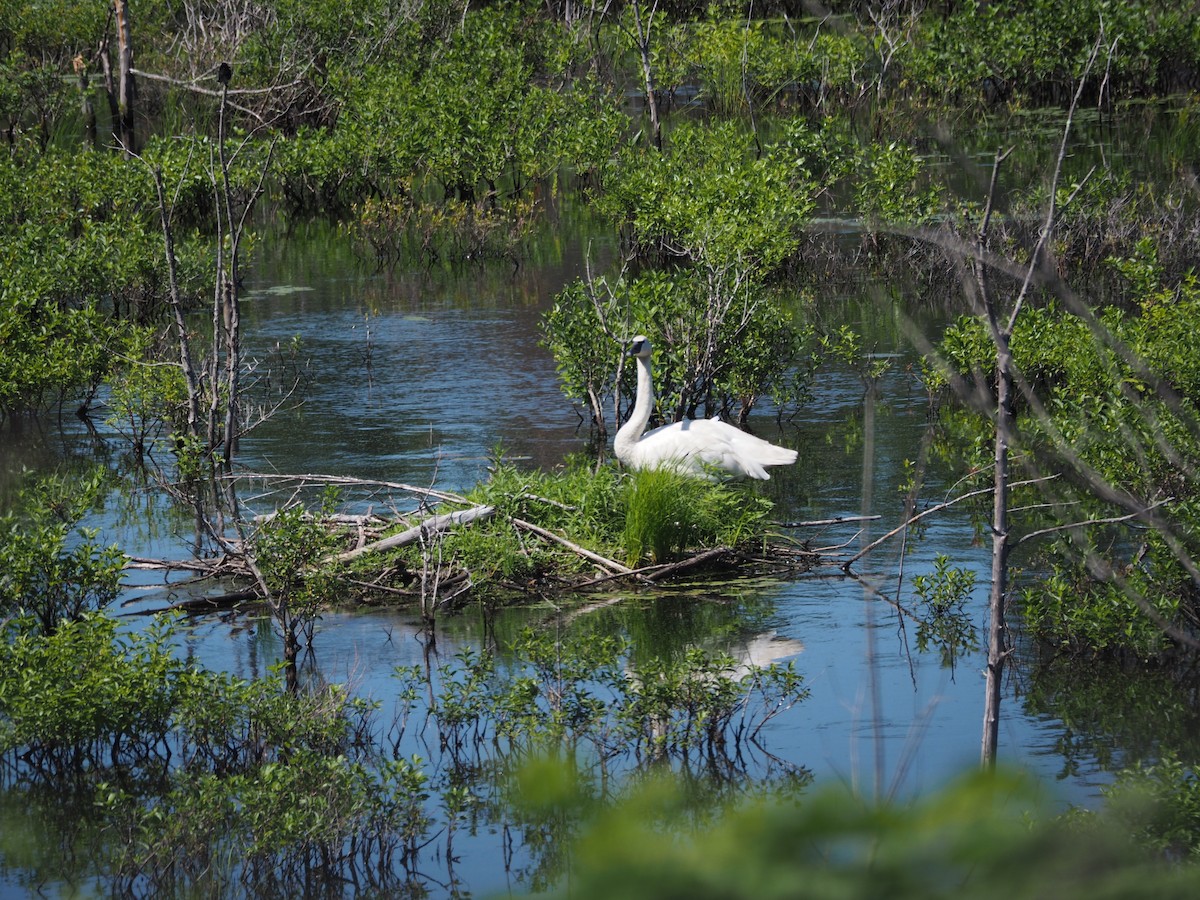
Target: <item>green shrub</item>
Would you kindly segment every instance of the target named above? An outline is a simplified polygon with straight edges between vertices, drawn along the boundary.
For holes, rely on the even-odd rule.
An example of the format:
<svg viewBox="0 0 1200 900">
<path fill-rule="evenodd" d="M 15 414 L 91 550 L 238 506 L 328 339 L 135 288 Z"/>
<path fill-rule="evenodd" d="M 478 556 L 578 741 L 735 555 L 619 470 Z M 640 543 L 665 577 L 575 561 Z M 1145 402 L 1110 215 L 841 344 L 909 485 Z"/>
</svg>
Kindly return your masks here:
<svg viewBox="0 0 1200 900">
<path fill-rule="evenodd" d="M 80 527 L 80 522 L 100 496 L 105 473 L 98 470 L 85 477 L 48 477 L 22 492 L 23 513 L 0 516 L 0 617 L 29 616 L 42 634 L 51 635 L 63 625 L 104 609 L 115 599 L 119 591 L 125 557 L 116 546 L 102 547 L 96 543 L 97 531 Z"/>
</svg>

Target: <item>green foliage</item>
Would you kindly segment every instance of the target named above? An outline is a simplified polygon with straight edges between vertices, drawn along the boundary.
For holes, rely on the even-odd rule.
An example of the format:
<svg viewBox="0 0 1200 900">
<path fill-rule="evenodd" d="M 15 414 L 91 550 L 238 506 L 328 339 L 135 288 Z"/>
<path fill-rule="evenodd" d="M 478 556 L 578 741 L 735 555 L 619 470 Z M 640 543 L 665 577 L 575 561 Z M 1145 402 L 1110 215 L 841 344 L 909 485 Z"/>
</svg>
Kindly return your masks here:
<svg viewBox="0 0 1200 900">
<path fill-rule="evenodd" d="M 953 668 L 956 660 L 960 654 L 978 649 L 979 645 L 977 631 L 964 607 L 974 588 L 975 576 L 973 571 L 951 565 L 948 556 L 939 553 L 935 559 L 934 571 L 927 575 L 922 574 L 914 576 L 913 585 L 924 611 L 924 616 L 918 620 L 916 638 L 918 649 L 922 652 L 935 645 L 941 652 L 943 665 Z"/>
<path fill-rule="evenodd" d="M 46 477 L 21 493 L 22 514 L 6 514 L 0 520 L 0 617 L 29 616 L 42 634 L 50 635 L 64 625 L 107 607 L 118 595 L 125 556 L 114 546 L 103 547 L 96 543 L 98 531 L 80 527 L 80 522 L 100 498 L 105 474 L 99 469 L 84 477 Z"/>
<path fill-rule="evenodd" d="M 719 276 L 710 280 L 697 271 L 669 272 L 647 271 L 631 280 L 576 282 L 563 289 L 542 321 L 547 345 L 554 354 L 565 393 L 589 408 L 596 423 L 605 422 L 604 405 L 616 390 L 619 373 L 622 400 L 629 404 L 637 383 L 632 362 L 627 360 L 625 372 L 617 372 L 623 343 L 639 332 L 651 336 L 655 349 L 655 387 L 663 420 L 719 412 L 743 418 L 762 395 L 769 396 L 780 406 L 795 405 L 805 394 L 814 364 L 813 332 L 795 310 L 796 299 L 754 281 L 727 282 Z"/>
<path fill-rule="evenodd" d="M 114 620 L 95 614 L 60 623 L 53 631 L 34 628 L 9 628 L 0 645 L 0 754 L 20 753 L 43 775 L 64 779 L 81 774 L 89 764 L 124 763 L 139 768 L 165 761 L 163 742 L 172 726 L 171 716 L 180 668 L 164 645 L 162 631 L 118 635 Z"/>
<path fill-rule="evenodd" d="M 111 378 L 108 400 L 109 414 L 105 421 L 126 437 L 136 454 L 150 450 L 157 441 L 172 434 L 181 434 L 185 431 L 187 394 L 186 382 L 181 367 L 160 361 L 158 357 L 165 354 L 151 329 L 143 329 L 130 336 L 130 361 Z"/>
<path fill-rule="evenodd" d="M 626 564 L 634 567 L 643 561 L 665 562 L 681 551 L 714 547 L 736 547 L 762 534 L 771 503 L 747 490 L 711 483 L 662 469 L 630 472 L 622 487 L 621 498 L 624 508 L 623 544 Z"/>
<path fill-rule="evenodd" d="M 542 577 L 567 577 L 589 569 L 589 563 L 558 544 L 519 538 L 509 521 L 513 516 L 555 533 L 604 557 L 626 559 L 632 566 L 648 559 L 664 561 L 676 553 L 719 547 L 743 547 L 764 539 L 771 502 L 743 488 L 656 471 L 620 474 L 616 468 L 575 459 L 562 472 L 524 472 L 502 461 L 493 467 L 491 478 L 468 494 L 471 503 L 492 505 L 497 510 L 493 518 L 441 535 L 436 551 L 446 572 L 460 567 L 470 573 L 477 592 L 482 594 L 535 585 Z M 409 569 L 421 571 L 423 548 L 413 546 L 404 551 Z"/>
<path fill-rule="evenodd" d="M 1068 98 L 1099 35 L 1103 34 L 1101 64 L 1093 68 L 1092 77 L 1097 87 L 1103 78 L 1109 90 L 1124 94 L 1153 91 L 1195 66 L 1197 47 L 1195 29 L 1184 24 L 1179 14 L 1169 3 L 1113 3 L 1095 0 L 1080 3 L 1061 0 L 1040 0 L 1023 4 L 963 3 L 947 16 L 928 16 L 918 31 L 919 47 L 912 55 L 909 76 L 927 92 L 961 101 L 977 99 L 1062 103 Z M 1104 55 L 1115 42 L 1110 58 Z"/>
<path fill-rule="evenodd" d="M 566 576 L 587 569 L 587 562 L 551 542 L 519 540 L 507 519 L 515 516 L 562 535 L 603 555 L 618 545 L 621 524 L 619 473 L 612 467 L 595 467 L 594 461 L 572 457 L 563 470 L 554 472 L 524 471 L 498 458 L 487 481 L 476 486 L 467 496 L 470 502 L 494 506 L 498 514 L 490 520 L 446 535 L 441 549 L 443 559 L 466 569 L 481 588 L 526 585 L 549 573 Z"/>
<path fill-rule="evenodd" d="M 280 147 L 280 184 L 294 206 L 339 212 L 361 205 L 357 215 L 378 249 L 382 222 L 410 223 L 415 211 L 425 248 L 445 241 L 439 230 L 452 230 L 467 209 L 478 219 L 502 217 L 517 222 L 528 217 L 530 206 L 515 203 L 534 181 L 554 185 L 561 171 L 595 171 L 609 156 L 626 124 L 612 92 L 593 79 L 574 77 L 570 71 L 575 44 L 556 23 L 530 16 L 518 5 L 477 9 L 434 37 L 418 20 L 399 26 L 392 37 L 386 61 L 342 60 L 329 82 L 345 110 L 332 129 L 304 129 Z M 463 206 L 450 206 L 439 216 L 438 206 L 449 199 Z"/>
<path fill-rule="evenodd" d="M 293 663 L 300 648 L 300 637 L 310 645 L 320 610 L 336 601 L 338 586 L 334 565 L 325 559 L 341 546 L 341 535 L 328 527 L 327 521 L 337 504 L 337 491 L 331 488 L 324 494 L 318 514 L 311 514 L 299 503 L 276 512 L 257 532 L 252 541 L 252 554 L 276 622 L 284 637 L 285 659 Z"/>
<path fill-rule="evenodd" d="M 712 109 L 724 114 L 738 113 L 749 105 L 773 101 L 781 104 L 794 96 L 806 106 L 820 106 L 833 99 L 847 102 L 862 90 L 873 73 L 867 69 L 868 48 L 863 33 L 807 28 L 790 28 L 775 20 L 755 20 L 713 17 L 695 25 L 686 55 Z"/>
<path fill-rule="evenodd" d="M 299 749 L 282 762 L 268 762 L 246 773 L 180 775 L 170 791 L 148 807 L 138 807 L 135 797 L 109 786 L 99 790 L 101 805 L 124 833 L 125 843 L 114 852 L 113 868 L 117 883 L 131 886 L 147 879 L 161 889 L 171 885 L 225 895 L 237 892 L 300 895 L 317 878 L 362 876 L 370 872 L 383 886 L 400 884 L 392 869 L 398 855 L 409 853 L 430 824 L 422 806 L 428 795 L 424 775 L 415 761 L 393 760 L 374 767 L 339 756 Z"/>
<path fill-rule="evenodd" d="M 1102 309 L 1092 321 L 1065 313 L 1054 305 L 1023 310 L 1012 337 L 1012 350 L 1025 382 L 1030 385 L 1046 415 L 1020 401 L 1021 461 L 1031 473 L 1072 469 L 1084 476 L 1083 484 L 1045 485 L 1017 496 L 1034 511 L 1023 524 L 1029 530 L 1073 521 L 1075 527 L 1058 530 L 1044 543 L 1046 576 L 1023 593 L 1023 611 L 1036 634 L 1063 645 L 1145 655 L 1161 652 L 1173 642 L 1161 626 L 1191 629 L 1200 595 L 1179 554 L 1194 556 L 1198 504 L 1191 472 L 1200 456 L 1197 422 L 1200 381 L 1193 336 L 1200 325 L 1200 288 L 1190 275 L 1173 288 L 1160 287 L 1151 248 L 1143 242 L 1132 256 L 1113 262 L 1138 290 L 1130 313 L 1116 306 Z M 939 352 L 953 370 L 986 385 L 992 374 L 976 367 L 995 355 L 981 321 L 963 318 L 945 333 Z M 1161 514 L 1164 525 L 1147 529 L 1121 519 L 1128 510 L 1111 502 L 1113 485 L 1147 506 L 1169 498 Z M 981 463 L 983 423 L 976 419 L 962 429 Z"/>
<path fill-rule="evenodd" d="M 1015 777 L 976 775 L 941 789 L 918 802 L 870 804 L 842 789 L 828 788 L 793 803 L 743 803 L 713 824 L 680 836 L 678 827 L 661 827 L 662 810 L 682 807 L 681 787 L 670 782 L 644 785 L 623 804 L 599 815 L 579 840 L 573 856 L 569 888 L 561 885 L 555 896 L 578 898 L 626 897 L 765 898 L 813 897 L 994 898 L 1013 896 L 1187 898 L 1198 888 L 1195 868 L 1178 866 L 1137 850 L 1107 816 L 1084 832 L 1033 811 L 1040 806 L 1029 783 Z"/>
<path fill-rule="evenodd" d="M 797 246 L 800 228 L 813 208 L 814 188 L 784 155 L 770 148 L 758 155 L 754 154 L 754 137 L 735 121 L 714 124 L 681 123 L 671 134 L 670 146 L 664 153 L 652 149 L 628 148 L 605 176 L 605 192 L 595 199 L 598 208 L 623 228 L 628 228 L 635 245 L 673 257 L 682 257 L 715 274 L 735 269 L 745 277 L 760 277 L 779 265 Z"/>
<path fill-rule="evenodd" d="M 863 346 L 863 336 L 847 325 L 841 325 L 836 331 L 822 335 L 820 341 L 823 351 L 830 357 L 838 360 L 848 368 L 857 373 L 865 385 L 876 384 L 889 370 L 892 364 L 890 360 L 885 358 L 877 358 Z"/>
<path fill-rule="evenodd" d="M 941 189 L 935 184 L 929 183 L 925 174 L 926 166 L 914 149 L 897 142 L 892 142 L 885 145 L 873 145 L 862 151 L 863 162 L 856 178 L 855 204 L 861 215 L 877 222 L 912 226 L 930 223 L 941 208 Z"/>
<path fill-rule="evenodd" d="M 399 739 L 372 720 L 377 704 L 354 699 L 340 686 L 285 692 L 279 673 L 249 682 L 181 661 L 172 650 L 178 639 L 170 622 L 129 634 L 108 618 L 93 616 L 64 626 L 52 636 L 11 626 L 0 644 L 0 763 L 5 774 L 21 773 L 4 798 L 44 785 L 60 792 L 68 788 L 90 798 L 74 833 L 85 868 L 72 870 L 113 889 L 218 895 L 311 893 L 312 885 L 355 880 L 394 895 L 411 875 L 434 822 L 432 801 L 439 795 L 451 829 L 483 812 L 509 823 L 513 814 L 530 817 L 551 784 L 514 799 L 510 778 L 531 756 L 562 749 L 574 763 L 574 784 L 601 799 L 616 759 L 628 764 L 691 756 L 737 770 L 753 736 L 778 710 L 805 698 L 801 680 L 789 667 L 735 669 L 727 656 L 691 651 L 678 661 L 645 661 L 631 678 L 628 642 L 584 629 L 563 637 L 547 629 L 527 629 L 503 657 L 465 651 L 434 671 L 398 670 L 402 716 L 432 689 L 428 722 L 446 753 L 441 767 L 399 755 Z M 589 811 L 583 805 L 559 811 L 559 838 Z M 560 842 L 547 863 L 563 858 Z"/>
<path fill-rule="evenodd" d="M 292 894 L 314 865 L 325 871 L 364 871 L 371 865 L 386 873 L 400 847 L 410 852 L 429 824 L 423 806 L 429 794 L 419 760 L 387 759 L 370 740 L 373 704 L 353 699 L 337 688 L 286 694 L 277 674 L 251 683 L 191 666 L 175 657 L 171 625 L 155 625 L 139 633 L 120 632 L 111 618 L 93 615 L 61 626 L 52 636 L 10 625 L 0 645 L 0 756 L 10 768 L 18 758 L 28 776 L 59 788 L 76 783 L 95 787 L 94 812 L 114 837 L 100 870 L 116 884 L 151 883 L 162 891 L 173 885 L 273 886 Z"/>
<path fill-rule="evenodd" d="M 0 157 L 0 332 L 0 418 L 43 409 L 70 399 L 89 400 L 101 382 L 118 372 L 126 358 L 139 358 L 145 341 L 138 327 L 157 319 L 163 312 L 167 291 L 163 245 L 153 188 L 144 165 L 91 153 L 50 153 L 22 165 L 8 156 Z M 187 240 L 178 242 L 186 299 L 200 289 L 194 270 L 202 257 Z"/>
</svg>

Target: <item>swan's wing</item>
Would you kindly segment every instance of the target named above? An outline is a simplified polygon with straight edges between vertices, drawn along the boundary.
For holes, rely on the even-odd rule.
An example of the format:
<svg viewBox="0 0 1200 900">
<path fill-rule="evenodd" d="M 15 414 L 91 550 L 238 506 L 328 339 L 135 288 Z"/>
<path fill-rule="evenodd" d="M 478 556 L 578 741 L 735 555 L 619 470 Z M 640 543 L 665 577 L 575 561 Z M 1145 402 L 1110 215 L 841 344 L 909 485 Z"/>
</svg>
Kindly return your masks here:
<svg viewBox="0 0 1200 900">
<path fill-rule="evenodd" d="M 798 458 L 796 451 L 777 446 L 716 419 L 706 420 L 688 420 L 663 426 L 645 434 L 638 443 L 636 465 L 643 468 L 670 467 L 689 474 L 711 478 L 715 472 L 766 480 L 770 478 L 764 466 L 790 464 Z"/>
</svg>

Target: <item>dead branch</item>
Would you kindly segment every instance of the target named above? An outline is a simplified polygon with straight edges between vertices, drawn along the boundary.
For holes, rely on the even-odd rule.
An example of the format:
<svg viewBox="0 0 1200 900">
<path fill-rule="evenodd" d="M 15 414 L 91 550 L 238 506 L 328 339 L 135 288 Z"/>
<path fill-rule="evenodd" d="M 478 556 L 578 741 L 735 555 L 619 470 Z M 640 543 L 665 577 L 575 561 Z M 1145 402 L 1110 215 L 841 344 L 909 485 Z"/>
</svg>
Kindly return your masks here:
<svg viewBox="0 0 1200 900">
<path fill-rule="evenodd" d="M 886 541 L 905 530 L 911 525 L 929 515 L 939 512 L 964 500 L 993 493 L 995 487 L 987 487 L 968 492 L 938 504 L 910 517 L 898 526 L 866 546 L 842 564 L 842 568 L 848 575 L 851 566 L 860 559 Z M 1039 483 L 1053 479 L 1058 476 L 1052 475 L 1041 478 L 1033 479 L 1012 483 L 1009 488 Z"/>
<path fill-rule="evenodd" d="M 465 504 L 471 502 L 460 495 L 448 492 L 401 483 L 351 477 L 311 473 L 303 474 L 275 474 L 245 472 L 236 474 L 222 475 L 223 479 L 236 480 L 240 479 L 283 482 L 298 481 L 303 483 L 336 484 L 386 488 L 445 501 Z"/>
<path fill-rule="evenodd" d="M 514 517 L 509 520 L 516 527 L 561 545 L 570 550 L 577 555 L 610 571 L 623 575 L 632 574 L 633 570 L 623 565 L 593 552 L 541 527 Z"/>
<path fill-rule="evenodd" d="M 494 507 L 483 505 L 460 511 L 433 516 L 402 532 L 384 539 L 346 551 L 331 557 L 326 561 L 347 562 L 366 554 L 397 548 L 445 531 L 453 527 L 467 525 L 478 520 L 482 521 L 491 517 L 495 511 Z"/>
<path fill-rule="evenodd" d="M 717 547 L 699 553 L 687 558 L 659 568 L 643 576 L 646 581 L 654 582 L 728 555 L 731 551 L 724 547 Z"/>
<path fill-rule="evenodd" d="M 880 515 L 859 515 L 855 516 L 840 516 L 824 519 L 779 523 L 778 527 L 785 528 L 816 527 L 877 520 L 883 517 Z"/>
<path fill-rule="evenodd" d="M 227 557 L 223 556 L 217 559 L 211 560 L 194 559 L 190 560 L 176 560 L 152 559 L 137 557 L 126 557 L 125 569 L 144 570 L 187 571 L 205 574 L 213 574 L 227 565 L 229 561 Z"/>
</svg>

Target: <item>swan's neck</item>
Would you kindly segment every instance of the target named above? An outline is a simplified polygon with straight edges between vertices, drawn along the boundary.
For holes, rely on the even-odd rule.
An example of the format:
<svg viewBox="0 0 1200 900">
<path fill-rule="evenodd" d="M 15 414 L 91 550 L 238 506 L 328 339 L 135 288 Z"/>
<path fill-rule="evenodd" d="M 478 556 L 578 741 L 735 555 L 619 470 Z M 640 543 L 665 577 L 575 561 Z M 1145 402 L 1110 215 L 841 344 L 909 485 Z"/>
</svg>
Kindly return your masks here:
<svg viewBox="0 0 1200 900">
<path fill-rule="evenodd" d="M 654 391 L 650 360 L 646 358 L 638 358 L 638 369 L 636 395 L 634 407 L 627 420 L 618 431 L 614 439 L 614 452 L 618 459 L 627 460 L 629 452 L 636 446 L 649 420 L 654 402 Z"/>
</svg>

